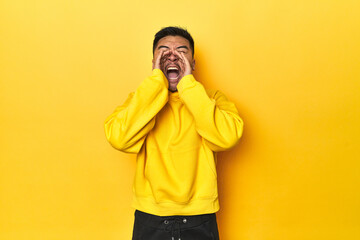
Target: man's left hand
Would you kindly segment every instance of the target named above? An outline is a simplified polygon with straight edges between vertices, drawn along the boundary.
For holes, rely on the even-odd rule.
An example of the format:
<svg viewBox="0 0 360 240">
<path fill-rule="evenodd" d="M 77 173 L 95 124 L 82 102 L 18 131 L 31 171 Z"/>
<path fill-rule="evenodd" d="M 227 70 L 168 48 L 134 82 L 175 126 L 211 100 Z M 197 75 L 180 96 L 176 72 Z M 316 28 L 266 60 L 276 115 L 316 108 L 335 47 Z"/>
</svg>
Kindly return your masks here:
<svg viewBox="0 0 360 240">
<path fill-rule="evenodd" d="M 182 73 L 182 77 L 184 77 L 184 76 L 192 74 L 192 67 L 190 63 L 186 57 L 185 57 L 184 53 L 176 51 L 174 51 L 174 55 L 175 53 L 179 58 L 179 62 L 181 66 Z"/>
</svg>

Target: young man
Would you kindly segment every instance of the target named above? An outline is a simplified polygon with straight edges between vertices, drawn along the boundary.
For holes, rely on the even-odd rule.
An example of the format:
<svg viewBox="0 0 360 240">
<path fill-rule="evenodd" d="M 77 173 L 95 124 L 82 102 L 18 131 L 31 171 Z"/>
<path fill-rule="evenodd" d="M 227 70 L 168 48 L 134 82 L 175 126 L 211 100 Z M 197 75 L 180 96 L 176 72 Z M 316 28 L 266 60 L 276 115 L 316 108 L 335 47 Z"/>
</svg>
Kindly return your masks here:
<svg viewBox="0 0 360 240">
<path fill-rule="evenodd" d="M 221 92 L 206 90 L 203 85 L 196 81 L 191 72 L 195 69 L 194 50 L 194 42 L 191 36 L 185 29 L 174 27 L 168 27 L 160 30 L 155 36 L 153 44 L 153 69 L 152 74 L 142 82 L 135 92 L 130 94 L 125 103 L 117 108 L 105 121 L 105 130 L 107 139 L 113 147 L 124 152 L 137 154 L 136 170 L 133 189 L 133 206 L 136 210 L 133 234 L 133 240 L 196 240 L 219 239 L 215 212 L 219 210 L 216 167 L 216 152 L 223 151 L 234 146 L 242 135 L 243 123 L 234 104 L 228 100 Z"/>
</svg>

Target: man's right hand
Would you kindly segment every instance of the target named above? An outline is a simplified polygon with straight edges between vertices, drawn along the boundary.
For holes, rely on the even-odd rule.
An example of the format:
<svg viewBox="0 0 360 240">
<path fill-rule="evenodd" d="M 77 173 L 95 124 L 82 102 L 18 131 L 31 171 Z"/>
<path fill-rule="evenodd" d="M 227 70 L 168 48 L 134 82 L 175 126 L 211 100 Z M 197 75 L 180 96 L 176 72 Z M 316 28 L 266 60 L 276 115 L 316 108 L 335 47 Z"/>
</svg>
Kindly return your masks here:
<svg viewBox="0 0 360 240">
<path fill-rule="evenodd" d="M 168 50 L 164 50 L 162 51 L 161 51 L 159 55 L 157 57 L 154 64 L 153 65 L 153 69 L 159 69 L 161 70 L 162 61 L 165 61 L 162 59 L 164 55 L 165 55 L 170 51 Z"/>
</svg>

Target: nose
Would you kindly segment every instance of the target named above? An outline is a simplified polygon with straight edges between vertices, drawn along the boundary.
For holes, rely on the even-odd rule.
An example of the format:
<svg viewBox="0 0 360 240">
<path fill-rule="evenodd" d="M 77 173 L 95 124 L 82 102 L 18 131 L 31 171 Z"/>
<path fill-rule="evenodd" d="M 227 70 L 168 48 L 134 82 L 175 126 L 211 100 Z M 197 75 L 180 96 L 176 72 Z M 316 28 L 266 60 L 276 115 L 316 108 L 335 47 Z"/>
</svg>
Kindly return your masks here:
<svg viewBox="0 0 360 240">
<path fill-rule="evenodd" d="M 173 50 L 172 49 L 168 57 L 168 60 L 173 61 L 174 61 L 178 60 L 178 56 L 174 54 Z"/>
</svg>

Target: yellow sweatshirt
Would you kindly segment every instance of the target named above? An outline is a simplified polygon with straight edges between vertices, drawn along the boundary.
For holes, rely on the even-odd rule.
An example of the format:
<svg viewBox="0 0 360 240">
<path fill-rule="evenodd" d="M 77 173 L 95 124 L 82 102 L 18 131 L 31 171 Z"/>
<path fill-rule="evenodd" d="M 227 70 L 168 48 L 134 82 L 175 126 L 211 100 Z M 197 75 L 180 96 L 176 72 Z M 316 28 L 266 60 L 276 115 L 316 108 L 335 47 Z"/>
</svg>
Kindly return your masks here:
<svg viewBox="0 0 360 240">
<path fill-rule="evenodd" d="M 192 74 L 182 78 L 177 87 L 179 92 L 172 93 L 168 91 L 168 82 L 161 69 L 154 69 L 151 76 L 145 79 L 134 93 L 131 93 L 125 103 L 117 108 L 105 121 L 105 131 L 107 139 L 113 147 L 124 152 L 137 154 L 136 170 L 133 188 L 133 207 L 141 211 L 160 216 L 175 215 L 191 215 L 213 213 L 219 211 L 216 165 L 216 152 L 225 150 L 234 146 L 242 135 L 243 123 L 234 104 L 226 99 L 222 92 L 205 90 L 202 84 L 196 81 Z"/>
</svg>

